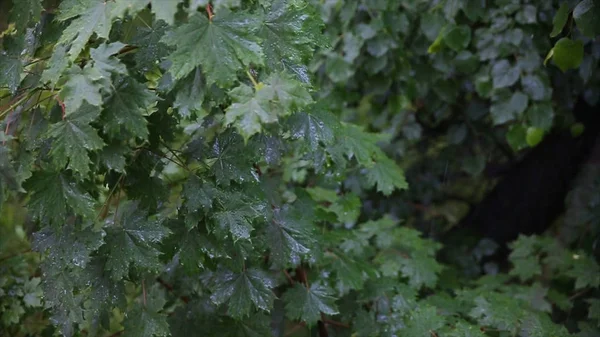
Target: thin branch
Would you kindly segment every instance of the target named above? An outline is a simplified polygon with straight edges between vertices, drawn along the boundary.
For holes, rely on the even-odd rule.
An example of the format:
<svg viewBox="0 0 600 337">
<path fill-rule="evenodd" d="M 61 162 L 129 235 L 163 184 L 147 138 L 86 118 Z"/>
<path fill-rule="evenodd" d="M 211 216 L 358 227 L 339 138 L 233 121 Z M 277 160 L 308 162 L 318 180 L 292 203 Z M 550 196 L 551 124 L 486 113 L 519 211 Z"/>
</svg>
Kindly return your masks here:
<svg viewBox="0 0 600 337">
<path fill-rule="evenodd" d="M 324 323 L 336 326 L 344 328 L 350 328 L 350 325 L 345 323 L 340 322 L 328 319 L 322 317 L 322 320 Z"/>
<path fill-rule="evenodd" d="M 147 297 L 145 284 L 145 280 L 142 280 L 143 299 L 143 304 L 145 308 L 147 304 Z"/>
<path fill-rule="evenodd" d="M 288 271 L 284 269 L 282 270 L 287 279 L 288 279 L 289 283 L 293 285 L 294 283 L 294 281 L 290 274 L 287 272 Z"/>
</svg>

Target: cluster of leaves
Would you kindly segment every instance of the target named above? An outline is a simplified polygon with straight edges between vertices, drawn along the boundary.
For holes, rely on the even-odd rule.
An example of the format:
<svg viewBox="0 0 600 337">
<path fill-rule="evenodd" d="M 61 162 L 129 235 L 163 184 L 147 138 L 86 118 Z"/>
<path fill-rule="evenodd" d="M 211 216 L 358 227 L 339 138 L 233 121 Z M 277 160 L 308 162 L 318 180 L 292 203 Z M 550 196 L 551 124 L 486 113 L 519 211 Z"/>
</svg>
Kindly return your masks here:
<svg viewBox="0 0 600 337">
<path fill-rule="evenodd" d="M 568 34 L 598 34 L 590 17 L 598 8 L 593 0 L 560 9 L 552 25 L 553 2 L 495 1 L 492 8 L 484 1 L 440 1 L 192 0 L 13 0 L 1 33 L 0 70 L 2 130 L 0 134 L 0 221 L 17 208 L 28 217 L 17 221 L 33 228 L 32 247 L 41 261 L 2 244 L 0 251 L 0 333 L 15 336 L 37 335 L 92 336 L 277 336 L 326 334 L 338 336 L 464 336 L 504 334 L 527 336 L 568 336 L 568 329 L 592 336 L 598 332 L 599 302 L 586 298 L 599 291 L 598 264 L 584 251 L 569 251 L 550 238 L 522 238 L 515 243 L 511 272 L 474 280 L 460 275 L 459 269 L 441 264 L 435 256 L 442 245 L 421 235 L 420 222 L 402 205 L 434 198 L 444 187 L 440 171 L 480 174 L 487 160 L 498 157 L 497 143 L 506 138 L 513 150 L 535 145 L 556 124 L 551 79 L 561 78 L 569 86 L 598 80 L 596 47 L 578 63 L 564 57 L 563 42 L 551 46 L 548 34 L 559 35 L 569 19 Z M 543 68 L 542 56 L 551 50 L 553 62 L 564 69 L 581 65 L 578 78 Z M 552 321 L 551 314 L 562 314 L 577 306 L 589 322 L 583 322 L 579 313 Z M 440 207 L 434 212 L 455 220 L 454 209 Z M 581 37 L 582 45 L 597 43 Z"/>
</svg>

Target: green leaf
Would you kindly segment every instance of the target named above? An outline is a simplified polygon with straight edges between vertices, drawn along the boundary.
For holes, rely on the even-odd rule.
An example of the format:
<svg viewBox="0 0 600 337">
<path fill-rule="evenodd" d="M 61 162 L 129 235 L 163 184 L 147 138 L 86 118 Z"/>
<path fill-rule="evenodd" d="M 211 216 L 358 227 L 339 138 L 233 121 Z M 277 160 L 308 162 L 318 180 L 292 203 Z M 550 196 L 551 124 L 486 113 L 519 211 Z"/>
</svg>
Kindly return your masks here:
<svg viewBox="0 0 600 337">
<path fill-rule="evenodd" d="M 157 99 L 155 95 L 142 84 L 131 78 L 125 78 L 118 81 L 115 85 L 115 90 L 107 100 L 104 106 L 103 114 L 104 130 L 108 135 L 114 138 L 122 138 L 123 131 L 126 131 L 133 136 L 142 139 L 147 139 L 148 136 L 147 121 L 144 117 L 152 113 Z"/>
<path fill-rule="evenodd" d="M 182 79 L 196 67 L 201 66 L 206 76 L 207 84 L 217 83 L 219 85 L 226 86 L 232 84 L 237 78 L 237 72 L 243 70 L 252 63 L 260 66 L 263 62 L 263 55 L 256 36 L 259 23 L 256 18 L 243 13 L 234 13 L 224 9 L 217 12 L 211 21 L 204 15 L 195 15 L 190 18 L 189 22 L 175 29 L 172 34 L 165 36 L 162 41 L 169 45 L 177 46 L 176 50 L 168 57 L 172 62 L 170 70 L 176 80 Z"/>
<path fill-rule="evenodd" d="M 578 29 L 586 36 L 593 39 L 600 34 L 600 22 L 597 20 L 600 16 L 600 4 L 595 0 L 583 0 L 573 9 L 573 17 L 576 23 Z"/>
<path fill-rule="evenodd" d="M 262 128 L 262 124 L 273 123 L 278 120 L 276 113 L 269 108 L 269 102 L 267 98 L 259 93 L 254 94 L 252 88 L 244 84 L 232 90 L 229 94 L 236 100 L 231 106 L 227 108 L 225 119 L 227 125 L 234 124 L 239 133 L 244 137 L 246 143 L 250 137 L 255 134 L 261 132 Z"/>
<path fill-rule="evenodd" d="M 162 266 L 157 257 L 162 253 L 154 247 L 171 232 L 156 220 L 150 219 L 145 211 L 138 209 L 136 203 L 131 203 L 127 205 L 121 205 L 117 218 L 118 227 L 107 228 L 107 235 L 105 238 L 106 245 L 105 246 L 108 256 L 106 264 L 106 268 L 111 274 L 112 280 L 120 280 L 127 276 L 132 266 L 138 267 L 140 272 L 154 272 L 159 270 Z"/>
<path fill-rule="evenodd" d="M 346 293 L 349 289 L 358 290 L 362 289 L 366 279 L 370 276 L 377 276 L 378 274 L 374 268 L 369 264 L 361 260 L 353 258 L 340 252 L 330 252 L 325 255 L 331 255 L 332 263 L 331 269 L 336 273 L 337 281 L 337 288 L 342 293 Z"/>
<path fill-rule="evenodd" d="M 296 201 L 296 205 L 285 205 L 274 210 L 274 217 L 268 224 L 265 230 L 265 234 L 270 250 L 270 257 L 273 264 L 278 267 L 282 267 L 290 265 L 294 266 L 299 264 L 303 255 L 309 254 L 314 245 L 314 231 L 313 204 L 300 201 Z"/>
<path fill-rule="evenodd" d="M 16 31 L 20 34 L 24 34 L 26 32 L 24 30 L 32 23 L 36 23 L 40 20 L 42 9 L 42 0 L 12 0 L 13 6 L 9 14 L 9 22 L 14 23 Z"/>
<path fill-rule="evenodd" d="M 64 225 L 59 229 L 56 228 L 46 227 L 33 234 L 34 239 L 32 245 L 33 249 L 43 254 L 47 252 L 45 259 L 44 264 L 58 270 L 66 270 L 74 266 L 83 269 L 91 261 L 91 254 L 103 245 L 103 239 L 104 233 L 101 231 L 94 231 L 89 228 L 80 230 L 73 227 Z"/>
<path fill-rule="evenodd" d="M 552 127 L 552 123 L 554 118 L 554 113 L 553 108 L 551 104 L 547 102 L 540 103 L 535 103 L 529 106 L 529 107 L 526 111 L 526 115 L 530 123 L 534 127 L 539 128 L 543 130 L 548 130 Z"/>
<path fill-rule="evenodd" d="M 90 50 L 90 54 L 94 62 L 92 68 L 98 72 L 101 77 L 108 80 L 111 76 L 111 74 L 126 74 L 127 72 L 125 65 L 120 62 L 117 58 L 112 56 L 121 50 L 125 45 L 119 42 L 116 42 L 108 44 L 103 44 L 95 48 Z"/>
<path fill-rule="evenodd" d="M 588 318 L 591 320 L 596 322 L 597 326 L 600 326 L 600 299 L 587 299 L 588 304 L 589 302 L 588 314 Z"/>
<path fill-rule="evenodd" d="M 81 323 L 84 321 L 83 314 L 83 303 L 84 299 L 83 294 L 74 292 L 77 285 L 72 275 L 61 271 L 60 272 L 54 271 L 56 273 L 43 279 L 42 286 L 46 308 L 51 308 L 52 312 L 51 320 L 53 320 L 57 326 L 59 331 L 65 336 L 73 336 L 75 330 L 72 323 Z"/>
<path fill-rule="evenodd" d="M 23 301 L 27 307 L 42 307 L 43 292 L 40 286 L 41 279 L 39 277 L 35 277 L 31 279 L 24 282 L 23 288 L 24 292 Z"/>
<path fill-rule="evenodd" d="M 59 7 L 59 14 L 56 20 L 63 21 L 76 17 L 63 32 L 57 44 L 70 44 L 68 52 L 70 62 L 74 62 L 85 47 L 91 36 L 95 33 L 101 38 L 108 39 L 112 24 L 113 16 L 112 11 L 116 5 L 113 1 L 107 2 L 92 0 L 81 0 L 76 3 L 69 1 L 62 2 Z"/>
<path fill-rule="evenodd" d="M 510 259 L 513 264 L 513 268 L 509 274 L 515 276 L 519 277 L 521 281 L 525 282 L 531 279 L 536 276 L 541 275 L 542 271 L 542 268 L 537 256 L 536 255 L 524 257 Z"/>
<path fill-rule="evenodd" d="M 168 25 L 162 21 L 155 21 L 151 27 L 144 26 L 136 27 L 136 34 L 134 35 L 129 43 L 139 47 L 134 56 L 134 59 L 138 68 L 144 71 L 148 71 L 155 67 L 157 62 L 166 57 L 170 53 L 170 48 L 165 44 L 160 41 L 164 35 Z M 126 2 L 130 0 L 122 0 Z"/>
<path fill-rule="evenodd" d="M 511 147 L 516 151 L 518 151 L 527 147 L 527 130 L 524 126 L 519 124 L 514 124 L 516 125 L 511 125 L 506 134 L 506 139 Z"/>
<path fill-rule="evenodd" d="M 49 153 L 58 170 L 66 167 L 74 171 L 82 178 L 86 177 L 90 171 L 89 166 L 91 162 L 88 151 L 93 151 L 101 149 L 104 143 L 95 130 L 90 125 L 100 114 L 100 108 L 88 104 L 84 104 L 75 112 L 69 115 L 62 121 L 52 125 L 48 131 L 48 136 L 53 138 L 52 147 Z"/>
<path fill-rule="evenodd" d="M 79 110 L 83 103 L 85 101 L 91 105 L 98 107 L 102 105 L 102 97 L 100 93 L 101 86 L 97 82 L 100 78 L 97 73 L 90 66 L 82 69 L 74 65 L 69 69 L 66 82 L 60 93 L 64 99 L 65 111 L 65 115 L 67 116 Z"/>
<path fill-rule="evenodd" d="M 556 337 L 564 337 L 573 336 L 567 330 L 564 326 L 555 324 L 547 315 L 537 314 L 529 314 L 524 317 L 523 322 L 521 328 L 521 334 L 528 336 L 535 337 L 545 337 L 549 336 Z"/>
<path fill-rule="evenodd" d="M 68 46 L 65 44 L 57 44 L 47 64 L 48 67 L 44 70 L 41 77 L 41 81 L 45 83 L 50 82 L 51 85 L 55 85 L 58 81 L 61 75 L 69 65 L 69 60 L 67 56 Z"/>
<path fill-rule="evenodd" d="M 216 178 L 217 184 L 229 185 L 231 180 L 238 182 L 251 181 L 256 180 L 249 167 L 252 163 L 245 150 L 243 138 L 237 134 L 232 132 L 227 132 L 218 136 L 211 148 L 208 160 L 212 162 L 211 169 Z"/>
<path fill-rule="evenodd" d="M 560 34 L 564 27 L 568 19 L 569 13 L 569 6 L 567 2 L 562 2 L 553 19 L 553 28 L 550 34 L 550 37 L 555 37 Z"/>
<path fill-rule="evenodd" d="M 274 0 L 267 11 L 258 35 L 261 39 L 265 57 L 265 64 L 269 69 L 280 70 L 286 69 L 288 65 L 298 65 L 311 59 L 316 45 L 320 38 L 320 28 L 322 24 L 314 13 L 307 14 L 306 8 L 307 4 L 303 1 L 281 0 Z"/>
<path fill-rule="evenodd" d="M 350 124 L 346 124 L 343 129 L 342 129 L 334 147 L 339 147 L 350 159 L 355 158 L 360 165 L 371 168 L 376 163 L 373 161 L 374 157 L 381 157 L 381 151 L 378 146 L 377 143 L 385 139 L 383 135 L 365 132 L 360 127 Z"/>
<path fill-rule="evenodd" d="M 30 191 L 31 198 L 28 207 L 31 215 L 35 218 L 50 224 L 62 224 L 71 210 L 77 214 L 89 218 L 95 217 L 94 210 L 95 199 L 85 192 L 75 183 L 69 180 L 68 177 L 58 172 L 45 171 L 34 173 L 31 178 L 26 181 L 25 185 L 25 189 Z"/>
<path fill-rule="evenodd" d="M 536 75 L 527 75 L 521 77 L 521 84 L 523 88 L 523 91 L 529 95 L 529 97 L 536 101 L 540 101 L 549 100 L 551 95 L 552 90 L 548 84 L 544 82 L 540 76 Z"/>
<path fill-rule="evenodd" d="M 315 151 L 322 145 L 329 145 L 333 143 L 335 130 L 337 126 L 335 117 L 327 115 L 324 115 L 318 112 L 311 113 L 303 112 L 299 112 L 292 115 L 289 120 L 292 136 L 297 139 L 303 139 L 308 145 L 311 151 Z"/>
<path fill-rule="evenodd" d="M 468 47 L 471 40 L 471 31 L 468 25 L 461 25 L 459 26 L 455 26 L 445 31 L 443 39 L 444 43 L 449 47 L 455 51 L 460 51 Z"/>
<path fill-rule="evenodd" d="M 182 117 L 191 117 L 193 113 L 197 113 L 201 111 L 205 93 L 205 85 L 203 76 L 199 67 L 195 69 L 195 70 L 186 76 L 183 80 L 179 81 L 175 100 L 173 107 L 177 109 L 179 113 Z"/>
<path fill-rule="evenodd" d="M 243 201 L 230 198 L 233 200 L 228 200 L 224 210 L 214 213 L 212 216 L 217 226 L 219 234 L 223 237 L 229 236 L 230 235 L 234 242 L 243 239 L 249 239 L 251 231 L 253 230 L 252 222 L 260 213 L 260 205 L 253 205 Z"/>
<path fill-rule="evenodd" d="M 0 51 L 0 87 L 7 87 L 13 94 L 17 89 L 21 81 L 22 64 L 20 58 L 14 55 L 8 54 L 4 51 Z"/>
<path fill-rule="evenodd" d="M 394 189 L 407 189 L 408 185 L 403 170 L 394 162 L 387 158 L 383 157 L 378 159 L 374 166 L 367 170 L 367 180 L 370 186 L 376 186 L 378 191 L 388 196 L 392 193 Z"/>
<path fill-rule="evenodd" d="M 360 214 L 361 206 L 361 200 L 357 195 L 348 193 L 344 195 L 337 199 L 334 203 L 329 206 L 329 209 L 337 215 L 338 221 L 344 224 L 348 225 L 356 223 L 357 220 Z"/>
<path fill-rule="evenodd" d="M 291 114 L 292 110 L 298 108 L 303 108 L 314 102 L 313 101 L 311 95 L 306 89 L 303 84 L 292 78 L 288 75 L 284 73 L 274 73 L 265 81 L 265 85 L 260 88 L 259 94 L 275 104 L 279 108 L 278 115 L 283 116 Z"/>
<path fill-rule="evenodd" d="M 570 69 L 574 69 L 578 68 L 583 60 L 584 51 L 583 42 L 579 40 L 574 41 L 566 37 L 564 37 L 557 41 L 553 48 L 551 52 L 554 63 L 558 66 L 561 71 L 565 72 Z"/>
<path fill-rule="evenodd" d="M 99 161 L 104 165 L 107 169 L 122 173 L 126 172 L 125 171 L 125 167 L 126 163 L 125 154 L 128 149 L 122 146 L 110 145 L 103 148 L 98 154 Z"/>
<path fill-rule="evenodd" d="M 538 144 L 543 140 L 544 134 L 544 130 L 537 128 L 533 127 L 529 127 L 528 129 L 527 127 L 526 140 L 528 145 L 532 147 L 536 146 Z"/>
<path fill-rule="evenodd" d="M 164 20 L 167 24 L 172 25 L 175 23 L 175 16 L 178 10 L 178 6 L 181 0 L 152 0 L 151 5 L 152 11 L 155 15 L 157 20 Z"/>
<path fill-rule="evenodd" d="M 502 88 L 509 87 L 516 83 L 519 78 L 520 72 L 519 68 L 510 64 L 509 61 L 503 59 L 493 65 L 491 72 L 494 89 L 498 89 Z"/>
<path fill-rule="evenodd" d="M 286 315 L 291 319 L 303 321 L 310 326 L 314 325 L 317 321 L 321 319 L 321 313 L 328 315 L 334 315 L 339 312 L 335 304 L 335 298 L 331 296 L 332 290 L 325 286 L 318 283 L 314 283 L 308 288 L 301 284 L 296 283 L 293 288 L 287 291 L 283 296 L 285 304 Z"/>
<path fill-rule="evenodd" d="M 490 113 L 495 125 L 499 125 L 513 120 L 517 118 L 524 112 L 528 105 L 528 96 L 519 91 L 515 91 L 509 98 L 504 97 L 499 101 L 493 103 L 490 109 Z"/>
<path fill-rule="evenodd" d="M 468 315 L 477 320 L 478 324 L 498 329 L 502 331 L 507 331 L 514 335 L 517 331 L 520 321 L 525 315 L 522 305 L 523 303 L 515 299 L 509 295 L 494 293 L 488 293 L 474 299 L 475 306 Z"/>
<path fill-rule="evenodd" d="M 301 108 L 306 106 L 312 102 L 312 98 L 306 89 L 297 81 L 283 74 L 273 74 L 266 80 L 264 85 L 260 84 L 254 93 L 252 88 L 244 84 L 230 91 L 230 95 L 234 98 L 234 103 L 227 109 L 225 119 L 226 125 L 234 124 L 247 143 L 250 137 L 255 134 L 261 132 L 263 124 L 273 123 L 279 120 L 279 117 L 290 115 L 295 108 Z"/>
<path fill-rule="evenodd" d="M 235 318 L 242 318 L 250 315 L 254 306 L 261 310 L 269 311 L 273 307 L 273 303 L 275 296 L 271 289 L 275 286 L 274 281 L 262 270 L 250 268 L 238 274 L 226 269 L 219 270 L 214 277 L 214 281 L 216 286 L 211 296 L 211 300 L 218 305 L 228 302 L 228 314 Z"/>
<path fill-rule="evenodd" d="M 150 337 L 154 336 L 165 337 L 170 335 L 170 332 L 166 314 L 161 313 L 166 302 L 163 292 L 154 287 L 147 293 L 143 294 L 144 298 L 142 303 L 135 303 L 133 308 L 126 316 L 123 325 L 128 336 L 137 337 Z"/>
<path fill-rule="evenodd" d="M 574 255 L 572 261 L 572 268 L 567 273 L 567 275 L 575 279 L 575 289 L 582 289 L 586 287 L 598 288 L 600 285 L 600 267 L 596 261 L 588 256 L 584 255 Z"/>
<path fill-rule="evenodd" d="M 418 309 L 411 313 L 407 320 L 406 326 L 404 329 L 400 330 L 403 335 L 414 337 L 426 337 L 431 336 L 433 332 L 443 327 L 445 323 L 444 317 L 438 314 L 435 307 L 426 306 L 416 308 Z"/>
</svg>

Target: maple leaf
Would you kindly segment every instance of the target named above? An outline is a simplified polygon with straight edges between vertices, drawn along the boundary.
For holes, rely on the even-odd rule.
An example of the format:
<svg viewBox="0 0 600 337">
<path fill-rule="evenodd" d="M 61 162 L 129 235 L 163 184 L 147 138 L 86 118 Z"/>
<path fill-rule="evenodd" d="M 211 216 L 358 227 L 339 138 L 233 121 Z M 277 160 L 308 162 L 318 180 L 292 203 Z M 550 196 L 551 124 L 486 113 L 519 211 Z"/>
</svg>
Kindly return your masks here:
<svg viewBox="0 0 600 337">
<path fill-rule="evenodd" d="M 377 158 L 384 157 L 377 143 L 384 140 L 385 136 L 364 131 L 358 126 L 350 124 L 346 124 L 343 129 L 339 131 L 336 143 L 332 147 L 335 152 L 337 147 L 350 158 L 356 158 L 357 162 L 361 165 L 368 168 L 372 168 L 375 163 L 372 159 Z"/>
<path fill-rule="evenodd" d="M 143 85 L 132 78 L 122 78 L 115 86 L 115 90 L 107 100 L 103 110 L 104 130 L 110 137 L 121 138 L 124 130 L 128 132 L 133 136 L 142 139 L 147 139 L 149 133 L 147 126 L 148 122 L 144 117 L 152 112 L 157 99 L 156 95 L 154 94 Z"/>
<path fill-rule="evenodd" d="M 2 205 L 4 201 L 4 194 L 5 188 L 16 190 L 20 189 L 20 184 L 17 180 L 16 172 L 11 162 L 10 152 L 9 149 L 4 146 L 0 146 L 0 212 L 2 209 Z"/>
<path fill-rule="evenodd" d="M 244 84 L 232 90 L 229 94 L 237 101 L 227 108 L 225 119 L 225 123 L 228 125 L 235 123 L 235 127 L 243 137 L 246 143 L 250 137 L 255 134 L 261 132 L 262 128 L 262 124 L 277 122 L 277 116 L 269 107 L 269 101 L 262 95 L 255 95 L 252 88 Z"/>
<path fill-rule="evenodd" d="M 101 38 L 108 39 L 114 17 L 112 12 L 116 4 L 111 1 L 106 2 L 94 0 L 80 0 L 76 1 L 73 0 L 61 2 L 59 9 L 59 13 L 56 20 L 65 21 L 75 17 L 63 32 L 57 44 L 71 44 L 68 52 L 69 60 L 73 62 L 79 55 L 84 48 L 91 36 L 95 33 Z"/>
<path fill-rule="evenodd" d="M 301 202 L 297 202 L 296 207 L 288 205 L 275 209 L 274 216 L 265 229 L 265 233 L 270 251 L 270 257 L 273 264 L 278 267 L 283 267 L 289 264 L 296 266 L 300 263 L 300 257 L 309 253 L 314 243 L 313 233 L 314 229 L 313 222 L 314 218 L 312 209 L 308 207 L 312 206 L 312 204 L 305 208 L 298 205 Z"/>
<path fill-rule="evenodd" d="M 306 9 L 307 4 L 303 1 L 275 0 L 266 11 L 264 21 L 258 34 L 261 38 L 265 56 L 265 63 L 268 68 L 282 70 L 288 65 L 296 65 L 301 64 L 311 59 L 317 42 L 320 38 L 320 27 L 322 23 L 318 18 L 316 13 L 307 14 Z"/>
<path fill-rule="evenodd" d="M 168 24 L 173 26 L 175 19 L 175 15 L 178 9 L 178 6 L 181 2 L 181 0 L 114 0 L 115 4 L 113 11 L 113 15 L 117 17 L 123 17 L 126 12 L 133 16 L 144 9 L 150 4 L 151 4 L 152 13 L 156 14 L 156 20 L 162 20 Z"/>
<path fill-rule="evenodd" d="M 50 275 L 46 275 L 42 282 L 42 286 L 46 307 L 52 309 L 52 315 L 50 319 L 55 322 L 61 332 L 65 336 L 73 336 L 75 330 L 73 326 L 74 323 L 81 323 L 84 321 L 83 312 L 83 303 L 85 298 L 82 293 L 75 293 L 74 290 L 77 286 L 76 279 L 69 273 L 61 271 Z"/>
<path fill-rule="evenodd" d="M 53 53 L 47 63 L 49 67 L 44 70 L 41 77 L 41 81 L 45 83 L 50 82 L 51 85 L 55 85 L 59 80 L 61 75 L 67 68 L 69 64 L 69 60 L 67 56 L 68 46 L 65 44 L 57 44 L 54 49 Z"/>
<path fill-rule="evenodd" d="M 223 237 L 230 235 L 234 242 L 243 239 L 249 239 L 251 231 L 253 230 L 252 221 L 259 216 L 261 211 L 265 208 L 264 204 L 245 198 L 241 195 L 232 193 L 225 196 L 221 201 L 223 205 L 223 210 L 214 213 L 212 217 L 217 225 L 216 232 Z"/>
<path fill-rule="evenodd" d="M 231 180 L 241 183 L 247 181 L 251 181 L 256 179 L 251 168 L 252 160 L 248 156 L 248 151 L 244 151 L 244 145 L 243 138 L 234 132 L 225 132 L 216 138 L 210 150 L 210 154 L 208 160 L 212 162 L 211 170 L 215 176 L 218 184 L 229 185 Z"/>
<path fill-rule="evenodd" d="M 214 281 L 216 285 L 211 296 L 211 300 L 218 305 L 228 302 L 228 314 L 235 318 L 240 318 L 250 315 L 253 305 L 262 310 L 268 311 L 272 308 L 275 295 L 271 290 L 274 286 L 274 281 L 262 270 L 250 268 L 240 273 L 236 273 L 227 269 L 222 269 L 216 273 Z"/>
<path fill-rule="evenodd" d="M 160 224 L 157 220 L 148 219 L 146 211 L 139 210 L 134 202 L 120 207 L 120 213 L 118 217 L 119 228 L 115 226 L 107 229 L 108 234 L 105 239 L 106 244 L 104 248 L 108 250 L 108 258 L 106 263 L 106 267 L 111 273 L 113 280 L 120 280 L 128 274 L 131 265 L 138 267 L 142 270 L 147 271 L 157 271 L 162 265 L 158 259 L 160 253 L 153 245 L 158 243 L 170 233 L 168 229 Z"/>
<path fill-rule="evenodd" d="M 314 283 L 308 288 L 297 282 L 293 288 L 289 290 L 284 294 L 283 298 L 285 304 L 286 315 L 291 319 L 304 321 L 309 325 L 314 325 L 321 317 L 321 313 L 329 315 L 334 315 L 338 313 L 335 303 L 335 298 L 330 295 L 334 292 L 331 289 L 318 283 Z"/>
<path fill-rule="evenodd" d="M 68 70 L 66 82 L 60 93 L 64 100 L 65 110 L 66 116 L 78 110 L 85 101 L 91 105 L 97 106 L 101 106 L 102 102 L 102 97 L 100 93 L 101 86 L 96 82 L 101 79 L 96 72 L 90 67 L 86 67 L 82 69 L 74 65 Z"/>
<path fill-rule="evenodd" d="M 408 189 L 408 184 L 405 178 L 403 170 L 393 161 L 385 156 L 377 159 L 376 163 L 371 167 L 367 169 L 367 174 L 366 176 L 370 186 L 376 186 L 378 192 L 380 192 L 387 196 L 391 194 L 395 188 L 398 189 Z"/>
<path fill-rule="evenodd" d="M 6 86 L 13 94 L 17 89 L 21 81 L 22 63 L 18 56 L 7 53 L 4 51 L 0 51 L 0 87 Z"/>
<path fill-rule="evenodd" d="M 261 132 L 263 124 L 273 123 L 279 120 L 279 117 L 289 115 L 293 112 L 292 108 L 302 108 L 312 103 L 312 98 L 302 84 L 286 75 L 282 74 L 273 74 L 264 83 L 259 85 L 256 92 L 250 87 L 243 84 L 230 91 L 230 95 L 235 102 L 226 110 L 225 123 L 229 125 L 233 123 L 246 142 L 253 134 Z"/>
<path fill-rule="evenodd" d="M 421 306 L 411 313 L 407 321 L 405 329 L 400 330 L 400 334 L 413 337 L 428 337 L 434 334 L 432 333 L 444 326 L 445 321 L 444 317 L 438 314 L 436 308 L 431 306 Z"/>
<path fill-rule="evenodd" d="M 203 100 L 204 102 L 205 86 L 204 79 L 200 68 L 197 68 L 182 80 L 177 83 L 177 91 L 175 101 L 173 105 L 174 108 L 178 109 L 179 114 L 183 117 L 190 117 L 193 112 L 199 112 L 202 108 Z"/>
<path fill-rule="evenodd" d="M 195 68 L 201 65 L 206 77 L 208 85 L 215 83 L 224 86 L 231 85 L 237 78 L 237 72 L 252 64 L 262 65 L 262 52 L 256 34 L 259 23 L 255 16 L 251 16 L 244 13 L 235 13 L 223 8 L 210 21 L 205 15 L 195 15 L 190 18 L 189 22 L 175 29 L 172 33 L 165 36 L 161 41 L 178 47 L 169 57 L 172 62 L 170 70 L 176 80 L 183 78 Z"/>
<path fill-rule="evenodd" d="M 284 73 L 274 73 L 265 80 L 266 85 L 262 86 L 259 92 L 260 95 L 277 104 L 279 108 L 278 115 L 283 116 L 291 114 L 293 108 L 303 108 L 314 102 L 310 94 L 306 89 L 303 84 L 292 78 L 288 75 Z"/>
<path fill-rule="evenodd" d="M 333 143 L 339 124 L 334 116 L 320 110 L 316 110 L 309 113 L 305 112 L 298 112 L 292 115 L 289 119 L 290 128 L 293 137 L 297 139 L 302 139 L 307 144 L 309 149 L 314 152 L 321 147 L 321 144 L 326 145 L 330 145 Z"/>
<path fill-rule="evenodd" d="M 137 28 L 136 34 L 135 34 L 130 42 L 131 45 L 135 45 L 139 47 L 134 56 L 134 59 L 137 67 L 144 71 L 148 71 L 153 68 L 158 60 L 161 60 L 169 54 L 171 48 L 159 41 L 164 35 L 168 26 L 164 21 L 155 21 L 151 27 L 142 26 Z"/>
<path fill-rule="evenodd" d="M 94 231 L 89 228 L 79 230 L 71 226 L 62 226 L 60 229 L 48 227 L 34 233 L 33 248 L 40 253 L 48 253 L 45 258 L 45 265 L 62 270 L 66 270 L 74 266 L 84 269 L 91 259 L 90 255 L 104 244 L 102 239 L 104 235 L 103 231 Z"/>
<path fill-rule="evenodd" d="M 38 22 L 41 16 L 42 8 L 42 0 L 13 0 L 13 6 L 9 14 L 9 22 L 14 23 L 17 33 L 23 34 L 25 29 L 33 22 Z"/>
<path fill-rule="evenodd" d="M 67 168 L 77 172 L 82 179 L 88 174 L 90 170 L 89 165 L 91 161 L 89 157 L 88 151 L 93 151 L 101 149 L 104 143 L 97 133 L 95 129 L 88 124 L 94 121 L 100 114 L 100 108 L 88 104 L 84 104 L 75 112 L 68 116 L 62 121 L 51 125 L 48 131 L 48 136 L 54 139 L 50 153 L 53 161 L 57 168 L 61 169 L 68 163 Z"/>
<path fill-rule="evenodd" d="M 111 74 L 126 74 L 127 70 L 124 64 L 123 64 L 115 57 L 110 57 L 126 46 L 119 42 L 110 43 L 110 44 L 102 44 L 96 48 L 90 50 L 90 54 L 94 62 L 92 68 L 97 71 L 100 77 L 107 80 L 110 79 Z"/>
<path fill-rule="evenodd" d="M 94 217 L 94 209 L 95 199 L 81 189 L 77 184 L 73 182 L 65 175 L 59 172 L 46 171 L 42 172 L 35 172 L 25 183 L 25 189 L 31 191 L 31 198 L 29 202 L 29 210 L 31 215 L 35 218 L 41 220 L 45 223 L 54 224 L 58 224 L 63 223 L 67 216 L 69 210 L 73 210 L 77 214 L 89 218 Z"/>
<path fill-rule="evenodd" d="M 162 337 L 170 335 L 169 327 L 166 314 L 160 313 L 166 303 L 163 291 L 162 291 L 153 286 L 143 300 L 145 303 L 135 303 L 134 307 L 125 318 L 123 325 L 128 336 L 137 337 L 148 337 L 157 336 Z"/>
</svg>

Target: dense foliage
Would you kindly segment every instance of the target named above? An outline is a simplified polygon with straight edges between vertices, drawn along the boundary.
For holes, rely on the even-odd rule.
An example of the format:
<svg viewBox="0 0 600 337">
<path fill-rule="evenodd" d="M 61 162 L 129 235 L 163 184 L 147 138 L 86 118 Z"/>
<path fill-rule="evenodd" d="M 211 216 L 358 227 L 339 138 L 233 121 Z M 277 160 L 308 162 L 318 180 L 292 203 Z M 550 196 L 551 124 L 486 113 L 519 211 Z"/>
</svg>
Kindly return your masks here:
<svg viewBox="0 0 600 337">
<path fill-rule="evenodd" d="M 576 136 L 586 127 L 570 113 L 577 96 L 594 105 L 600 97 L 600 3 L 596 0 L 559 1 L 499 0 L 353 0 L 15 0 L 0 3 L 0 320 L 1 336 L 417 336 L 600 336 L 600 267 L 596 258 L 600 229 L 600 167 L 592 162 L 584 166 L 566 203 L 567 211 L 554 232 L 539 236 L 522 236 L 511 244 L 510 269 L 480 261 L 494 250 L 493 244 L 483 239 L 472 251 L 450 245 L 459 263 L 441 262 L 439 241 L 495 183 L 484 171 L 522 156 L 555 130 L 570 129 Z"/>
</svg>

